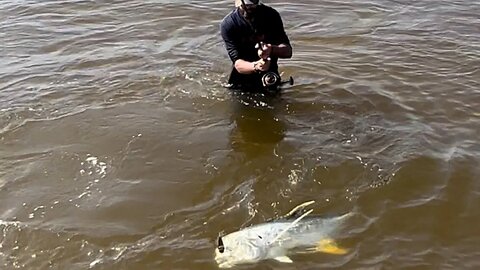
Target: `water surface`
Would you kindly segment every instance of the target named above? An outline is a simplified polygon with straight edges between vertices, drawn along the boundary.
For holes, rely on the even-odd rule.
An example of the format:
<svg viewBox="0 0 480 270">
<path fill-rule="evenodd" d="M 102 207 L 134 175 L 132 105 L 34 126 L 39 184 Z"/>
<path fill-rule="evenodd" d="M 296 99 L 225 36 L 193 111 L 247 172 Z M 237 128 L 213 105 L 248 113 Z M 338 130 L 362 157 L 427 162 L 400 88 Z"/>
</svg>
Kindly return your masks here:
<svg viewBox="0 0 480 270">
<path fill-rule="evenodd" d="M 216 269 L 213 257 L 217 234 L 229 232 L 279 216 L 305 200 L 316 200 L 315 214 L 357 213 L 357 218 L 348 224 L 339 242 L 351 251 L 343 257 L 320 254 L 293 256 L 294 264 L 288 265 L 268 261 L 238 269 L 479 269 L 479 264 L 480 146 L 480 3 L 474 0 L 393 1 L 389 0 L 268 2 L 280 12 L 294 49 L 294 58 L 279 62 L 285 77 L 294 76 L 296 85 L 285 87 L 280 97 L 233 95 L 223 88 L 231 65 L 219 35 L 219 22 L 233 7 L 233 1 L 61 1 L 1 1 L 0 5 L 0 205 L 0 269 Z"/>
</svg>

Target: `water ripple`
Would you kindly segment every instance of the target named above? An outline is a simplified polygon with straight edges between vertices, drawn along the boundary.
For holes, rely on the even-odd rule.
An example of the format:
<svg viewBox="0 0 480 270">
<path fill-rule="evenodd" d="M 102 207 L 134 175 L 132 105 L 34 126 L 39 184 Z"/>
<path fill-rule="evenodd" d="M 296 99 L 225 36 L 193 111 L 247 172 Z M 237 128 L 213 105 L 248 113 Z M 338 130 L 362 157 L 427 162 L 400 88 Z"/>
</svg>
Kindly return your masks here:
<svg viewBox="0 0 480 270">
<path fill-rule="evenodd" d="M 128 1 L 52 1 L 0 1 L 0 49 L 3 59 L 0 68 L 0 268 L 120 269 L 147 268 L 172 269 L 214 268 L 213 249 L 218 232 L 229 232 L 282 215 L 296 204 L 311 198 L 317 201 L 316 213 L 355 212 L 359 217 L 349 227 L 342 242 L 353 249 L 348 256 L 303 255 L 294 259 L 296 267 L 304 269 L 412 267 L 421 268 L 475 268 L 478 255 L 476 225 L 480 219 L 475 208 L 480 202 L 479 168 L 480 94 L 480 3 L 476 1 L 400 1 L 392 0 L 267 2 L 279 10 L 294 49 L 293 59 L 280 61 L 284 76 L 294 76 L 296 84 L 285 88 L 281 95 L 272 99 L 264 95 L 230 95 L 223 87 L 231 67 L 219 34 L 219 22 L 233 7 L 233 1 L 172 1 L 168 0 Z M 276 263 L 266 262 L 257 267 L 276 268 Z"/>
</svg>

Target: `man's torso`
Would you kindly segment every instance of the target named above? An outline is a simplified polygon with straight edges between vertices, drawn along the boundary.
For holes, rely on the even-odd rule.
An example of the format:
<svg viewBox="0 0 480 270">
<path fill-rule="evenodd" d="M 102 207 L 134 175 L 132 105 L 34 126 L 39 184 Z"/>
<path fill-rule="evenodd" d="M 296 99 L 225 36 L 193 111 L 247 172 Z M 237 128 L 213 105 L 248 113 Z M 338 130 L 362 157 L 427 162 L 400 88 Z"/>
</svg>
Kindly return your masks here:
<svg viewBox="0 0 480 270">
<path fill-rule="evenodd" d="M 255 45 L 260 42 L 268 43 L 273 45 L 277 45 L 283 43 L 289 44 L 289 40 L 284 31 L 282 22 L 279 13 L 272 8 L 264 5 L 260 5 L 254 20 L 249 21 L 243 16 L 238 8 L 233 11 L 223 19 L 221 26 L 222 33 L 227 33 L 228 40 L 234 45 L 236 51 L 233 55 L 229 50 L 230 59 L 234 62 L 238 59 L 242 59 L 251 62 L 259 60 Z M 260 82 L 261 74 L 242 75 L 234 67 L 229 80 L 229 84 L 256 84 Z M 269 71 L 274 72 L 278 74 L 277 58 L 272 57 Z"/>
</svg>

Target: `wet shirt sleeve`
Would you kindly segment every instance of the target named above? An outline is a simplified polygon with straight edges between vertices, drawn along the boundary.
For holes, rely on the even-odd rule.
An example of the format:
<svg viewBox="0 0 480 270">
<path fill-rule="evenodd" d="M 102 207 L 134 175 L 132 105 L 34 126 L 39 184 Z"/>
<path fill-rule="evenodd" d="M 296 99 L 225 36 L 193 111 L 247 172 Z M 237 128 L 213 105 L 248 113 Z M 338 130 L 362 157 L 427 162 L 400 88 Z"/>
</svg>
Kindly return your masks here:
<svg viewBox="0 0 480 270">
<path fill-rule="evenodd" d="M 222 22 L 220 27 L 221 33 L 222 38 L 225 44 L 226 49 L 231 60 L 234 62 L 239 59 L 239 51 L 236 45 L 237 42 L 236 42 L 234 30 L 234 25 L 232 21 L 227 19 Z"/>
<path fill-rule="evenodd" d="M 277 11 L 273 11 L 272 18 L 271 23 L 272 21 L 272 26 L 271 28 L 273 31 L 271 43 L 277 45 L 281 44 L 285 44 L 290 45 L 290 42 L 288 37 L 284 29 L 283 22 L 280 15 Z"/>
</svg>

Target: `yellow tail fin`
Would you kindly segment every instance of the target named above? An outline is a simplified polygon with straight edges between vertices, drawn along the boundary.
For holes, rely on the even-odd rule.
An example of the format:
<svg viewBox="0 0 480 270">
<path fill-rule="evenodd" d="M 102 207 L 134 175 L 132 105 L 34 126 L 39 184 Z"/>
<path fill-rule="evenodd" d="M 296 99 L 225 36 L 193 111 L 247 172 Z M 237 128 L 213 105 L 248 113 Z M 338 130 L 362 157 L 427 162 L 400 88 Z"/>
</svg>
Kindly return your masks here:
<svg viewBox="0 0 480 270">
<path fill-rule="evenodd" d="M 342 255 L 347 253 L 349 251 L 346 249 L 342 248 L 337 245 L 333 239 L 324 239 L 320 241 L 317 244 L 316 248 L 315 248 L 317 252 L 322 252 L 330 254 L 338 255 Z"/>
</svg>

